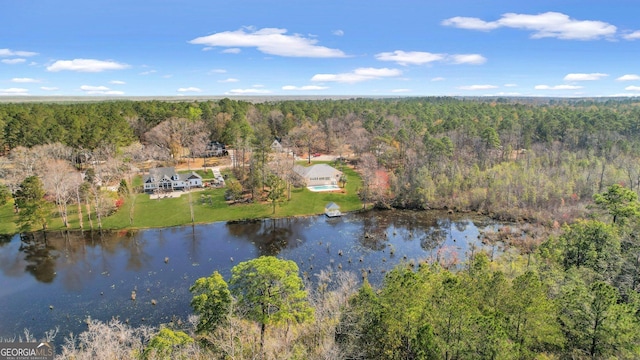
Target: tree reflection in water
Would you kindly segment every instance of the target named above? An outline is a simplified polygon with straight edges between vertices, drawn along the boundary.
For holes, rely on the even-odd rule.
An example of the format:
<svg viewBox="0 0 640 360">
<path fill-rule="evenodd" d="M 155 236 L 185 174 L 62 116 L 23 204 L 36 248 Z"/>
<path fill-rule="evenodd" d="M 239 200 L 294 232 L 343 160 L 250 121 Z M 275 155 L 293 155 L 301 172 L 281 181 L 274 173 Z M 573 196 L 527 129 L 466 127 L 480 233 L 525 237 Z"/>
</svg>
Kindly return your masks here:
<svg viewBox="0 0 640 360">
<path fill-rule="evenodd" d="M 380 251 L 386 248 L 387 238 L 386 232 L 388 225 L 384 223 L 384 217 L 379 213 L 375 213 L 375 215 L 368 217 L 362 218 L 362 231 L 359 237 L 360 244 L 365 248 L 375 251 Z"/>
<path fill-rule="evenodd" d="M 55 249 L 49 245 L 47 239 L 44 237 L 40 237 L 41 233 L 32 233 L 30 234 L 21 234 L 20 238 L 21 242 L 20 251 L 24 253 L 24 259 L 27 263 L 26 267 L 26 271 L 34 276 L 39 281 L 45 283 L 51 283 L 55 279 L 56 273 L 55 268 L 57 259 L 59 255 Z"/>
<path fill-rule="evenodd" d="M 291 249 L 299 246 L 305 242 L 304 228 L 298 218 L 284 218 L 280 219 L 271 219 L 260 221 L 253 221 L 241 223 L 227 223 L 228 232 L 235 237 L 247 240 L 256 246 L 259 256 L 267 255 L 272 256 L 278 255 L 283 249 L 287 248 Z"/>
<path fill-rule="evenodd" d="M 2 247 L 9 243 L 11 240 L 13 236 L 14 235 L 10 235 L 2 234 L 0 236 L 0 247 Z"/>
<path fill-rule="evenodd" d="M 133 233 L 127 232 L 126 236 L 122 238 L 121 244 L 127 251 L 128 256 L 127 261 L 127 270 L 136 271 L 148 267 L 152 257 L 147 253 L 145 251 L 146 246 L 146 241 L 143 239 L 141 239 Z"/>
<path fill-rule="evenodd" d="M 425 234 L 420 237 L 420 247 L 426 251 L 430 251 L 436 249 L 442 245 L 446 241 L 447 237 L 447 231 L 442 228 L 432 227 L 423 233 Z"/>
</svg>

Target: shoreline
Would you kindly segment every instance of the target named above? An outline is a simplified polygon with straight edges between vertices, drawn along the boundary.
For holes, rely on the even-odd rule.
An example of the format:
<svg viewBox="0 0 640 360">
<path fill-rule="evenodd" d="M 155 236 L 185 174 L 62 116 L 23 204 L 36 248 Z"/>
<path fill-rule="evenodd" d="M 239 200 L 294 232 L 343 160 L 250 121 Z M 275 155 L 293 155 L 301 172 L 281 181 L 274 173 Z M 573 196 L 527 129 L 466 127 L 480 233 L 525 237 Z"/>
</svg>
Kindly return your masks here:
<svg viewBox="0 0 640 360">
<path fill-rule="evenodd" d="M 71 228 L 59 228 L 35 231 L 24 233 L 21 232 L 0 234 L 0 237 L 7 237 L 11 238 L 17 235 L 24 234 L 32 235 L 41 234 L 49 234 L 63 232 L 77 232 L 98 233 L 103 232 L 107 233 L 130 232 L 134 232 L 148 230 L 155 230 L 172 229 L 220 223 L 231 224 L 246 224 L 261 223 L 270 220 L 293 219 L 301 219 L 313 217 L 324 217 L 331 219 L 323 213 L 315 213 L 313 214 L 303 214 L 275 217 L 266 217 L 244 218 L 225 220 L 205 221 L 162 226 L 148 226 L 116 228 L 106 227 L 99 229 L 95 228 L 91 229 Z M 397 208 L 381 209 L 370 206 L 365 209 L 360 209 L 342 212 L 343 215 L 359 214 L 377 212 L 381 213 L 398 211 L 424 213 L 430 213 L 452 217 L 486 218 L 494 221 L 519 223 L 502 219 L 486 214 L 482 214 L 470 211 L 452 211 L 448 209 L 421 209 Z"/>
</svg>

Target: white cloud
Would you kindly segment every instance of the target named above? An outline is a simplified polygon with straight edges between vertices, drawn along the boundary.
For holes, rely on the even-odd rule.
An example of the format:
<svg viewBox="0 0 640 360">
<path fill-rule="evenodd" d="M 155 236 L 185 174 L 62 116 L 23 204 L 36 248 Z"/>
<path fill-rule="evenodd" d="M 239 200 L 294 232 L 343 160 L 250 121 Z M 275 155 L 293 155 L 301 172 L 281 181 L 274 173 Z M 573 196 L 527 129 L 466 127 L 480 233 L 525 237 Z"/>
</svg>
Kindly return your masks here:
<svg viewBox="0 0 640 360">
<path fill-rule="evenodd" d="M 129 65 L 107 60 L 107 61 L 91 59 L 75 59 L 71 60 L 59 60 L 47 67 L 47 70 L 52 72 L 65 71 L 89 72 L 93 73 L 109 70 L 122 70 L 130 67 Z"/>
<path fill-rule="evenodd" d="M 0 95 L 28 95 L 28 89 L 20 88 L 9 88 L 5 89 L 0 89 Z"/>
<path fill-rule="evenodd" d="M 149 75 L 157 72 L 157 70 L 149 70 L 147 71 L 145 71 L 138 74 L 140 75 Z"/>
<path fill-rule="evenodd" d="M 179 92 L 199 92 L 203 91 L 199 88 L 195 87 L 188 87 L 184 88 L 180 88 L 176 90 Z"/>
<path fill-rule="evenodd" d="M 582 86 L 570 85 L 557 85 L 553 86 L 545 85 L 536 85 L 533 89 L 540 90 L 575 90 L 583 88 Z"/>
<path fill-rule="evenodd" d="M 567 74 L 564 78 L 565 81 L 590 81 L 599 80 L 610 75 L 606 74 L 600 73 L 569 73 L 571 74 Z"/>
<path fill-rule="evenodd" d="M 282 90 L 292 91 L 306 91 L 319 90 L 323 90 L 328 89 L 328 87 L 322 86 L 311 85 L 303 86 L 299 86 L 301 87 L 291 85 L 287 85 L 282 87 Z"/>
<path fill-rule="evenodd" d="M 354 83 L 388 77 L 396 77 L 401 75 L 403 72 L 397 69 L 381 68 L 359 68 L 349 73 L 329 74 L 317 74 L 312 77 L 311 81 L 322 82 Z"/>
<path fill-rule="evenodd" d="M 14 78 L 10 80 L 15 83 L 37 83 L 41 82 L 40 80 L 31 78 Z"/>
<path fill-rule="evenodd" d="M 88 91 L 86 92 L 95 91 L 108 91 L 109 89 L 108 87 L 102 86 L 97 86 L 83 85 L 79 88 L 83 91 Z"/>
<path fill-rule="evenodd" d="M 333 30 L 332 34 L 338 36 L 342 36 L 344 35 L 344 31 L 339 29 L 334 31 Z"/>
<path fill-rule="evenodd" d="M 110 84 L 121 85 L 125 85 L 126 83 L 125 81 L 117 80 L 113 80 L 109 82 Z"/>
<path fill-rule="evenodd" d="M 263 89 L 249 88 L 251 89 L 233 89 L 227 92 L 226 94 L 235 95 L 242 95 L 261 94 L 267 94 L 271 93 L 271 91 Z"/>
<path fill-rule="evenodd" d="M 628 40 L 635 40 L 640 39 L 640 30 L 638 31 L 637 31 L 623 35 L 623 39 L 624 38 Z"/>
<path fill-rule="evenodd" d="M 237 54 L 241 52 L 242 50 L 239 48 L 230 48 L 223 50 L 222 53 L 231 54 Z"/>
<path fill-rule="evenodd" d="M 376 59 L 382 61 L 392 61 L 404 66 L 411 65 L 422 65 L 439 61 L 447 61 L 456 64 L 481 64 L 486 62 L 486 58 L 478 54 L 452 54 L 454 55 L 425 52 L 397 50 L 393 52 L 385 52 L 374 55 Z"/>
<path fill-rule="evenodd" d="M 394 93 L 401 93 L 410 92 L 413 90 L 409 89 L 404 89 L 404 88 L 402 89 L 392 89 L 391 92 Z"/>
<path fill-rule="evenodd" d="M 347 56 L 340 50 L 316 45 L 317 39 L 306 38 L 298 34 L 290 35 L 286 35 L 287 29 L 271 28 L 265 28 L 253 31 L 253 27 L 234 31 L 225 31 L 206 36 L 195 38 L 188 43 L 216 47 L 228 47 L 232 48 L 247 47 L 253 47 L 266 54 L 288 57 L 332 58 L 342 58 Z"/>
<path fill-rule="evenodd" d="M 548 12 L 535 15 L 509 13 L 503 14 L 501 18 L 496 21 L 488 22 L 478 18 L 464 17 L 455 17 L 442 21 L 441 25 L 473 30 L 488 31 L 503 27 L 533 31 L 531 37 L 535 39 L 544 38 L 556 38 L 566 40 L 594 40 L 604 38 L 609 38 L 616 34 L 617 29 L 616 26 L 601 21 L 581 20 L 572 19 L 566 14 L 555 12 Z"/>
<path fill-rule="evenodd" d="M 510 84 L 505 84 L 502 86 L 507 87 L 515 87 L 519 86 L 517 84 L 509 83 Z"/>
<path fill-rule="evenodd" d="M 462 86 L 458 87 L 458 89 L 465 90 L 485 90 L 498 88 L 498 86 L 485 84 L 486 85 L 476 85 Z"/>
<path fill-rule="evenodd" d="M 640 91 L 640 86 L 629 86 L 625 88 L 625 90 L 630 91 Z"/>
<path fill-rule="evenodd" d="M 240 81 L 238 80 L 240 79 L 232 78 L 228 78 L 226 79 L 217 81 L 220 83 L 232 83 Z"/>
<path fill-rule="evenodd" d="M 9 49 L 4 48 L 6 49 L 0 49 L 0 57 L 29 57 L 34 56 L 39 54 L 35 52 L 23 51 L 16 51 Z"/>
<path fill-rule="evenodd" d="M 22 58 L 15 58 L 13 59 L 5 59 L 1 60 L 2 63 L 11 65 L 18 64 L 26 62 L 26 60 Z"/>
<path fill-rule="evenodd" d="M 382 61 L 392 61 L 397 63 L 401 65 L 421 65 L 437 61 L 441 61 L 445 58 L 445 54 L 436 54 L 427 52 L 423 52 L 411 51 L 407 52 L 399 50 L 392 52 L 385 52 L 374 55 L 376 59 Z"/>
<path fill-rule="evenodd" d="M 212 70 L 207 73 L 210 74 L 222 74 L 227 73 L 227 70 L 223 69 L 212 69 Z"/>
<path fill-rule="evenodd" d="M 432 82 L 436 82 L 443 81 L 446 79 L 443 77 L 435 77 L 431 79 Z"/>
<path fill-rule="evenodd" d="M 47 91 L 55 91 L 60 89 L 57 87 L 46 87 L 44 86 L 39 88 L 42 90 Z"/>
<path fill-rule="evenodd" d="M 91 95 L 122 95 L 125 93 L 121 91 L 110 90 L 108 87 L 102 86 L 81 85 L 80 90 L 84 91 L 86 94 Z"/>
<path fill-rule="evenodd" d="M 453 17 L 442 21 L 441 24 L 445 26 L 452 26 L 457 28 L 473 30 L 478 30 L 487 31 L 496 29 L 501 26 L 496 22 L 487 22 L 478 18 L 466 17 Z"/>
<path fill-rule="evenodd" d="M 616 79 L 618 81 L 635 81 L 640 80 L 640 75 L 632 74 L 626 74 L 622 76 L 621 76 Z"/>
<path fill-rule="evenodd" d="M 454 64 L 472 64 L 476 65 L 485 63 L 487 60 L 486 58 L 479 54 L 456 54 L 458 55 L 453 55 L 449 56 L 449 57 Z"/>
</svg>

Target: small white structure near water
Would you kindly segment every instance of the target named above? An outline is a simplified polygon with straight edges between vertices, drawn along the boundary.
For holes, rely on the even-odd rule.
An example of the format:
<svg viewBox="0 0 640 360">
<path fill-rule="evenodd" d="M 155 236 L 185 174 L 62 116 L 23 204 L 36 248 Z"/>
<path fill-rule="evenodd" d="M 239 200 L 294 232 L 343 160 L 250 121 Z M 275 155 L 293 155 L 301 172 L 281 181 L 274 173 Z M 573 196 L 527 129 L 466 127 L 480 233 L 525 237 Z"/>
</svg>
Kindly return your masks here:
<svg viewBox="0 0 640 360">
<path fill-rule="evenodd" d="M 333 202 L 329 202 L 325 207 L 325 215 L 329 217 L 338 217 L 342 215 L 339 205 Z"/>
</svg>

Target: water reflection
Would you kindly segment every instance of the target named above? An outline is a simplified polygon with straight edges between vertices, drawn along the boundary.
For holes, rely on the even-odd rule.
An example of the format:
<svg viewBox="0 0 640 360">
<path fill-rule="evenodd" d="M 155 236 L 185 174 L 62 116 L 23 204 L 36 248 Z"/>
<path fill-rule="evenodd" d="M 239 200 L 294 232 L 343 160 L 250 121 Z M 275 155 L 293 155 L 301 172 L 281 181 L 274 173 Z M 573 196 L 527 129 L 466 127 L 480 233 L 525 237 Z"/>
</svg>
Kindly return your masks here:
<svg viewBox="0 0 640 360">
<path fill-rule="evenodd" d="M 277 256 L 284 248 L 294 248 L 304 243 L 306 237 L 304 227 L 302 223 L 294 218 L 286 218 L 282 219 L 270 219 L 262 221 L 254 221 L 242 223 L 230 223 L 226 225 L 229 234 L 244 241 L 248 241 L 252 244 L 256 246 L 259 256 L 266 255 Z"/>
<path fill-rule="evenodd" d="M 232 267 L 239 262 L 263 255 L 273 255 L 297 261 L 304 277 L 314 280 L 320 271 L 342 269 L 367 276 L 372 284 L 380 284 L 387 270 L 401 262 L 450 259 L 460 260 L 468 250 L 476 251 L 482 244 L 477 241 L 479 232 L 486 228 L 495 229 L 496 224 L 467 218 L 454 218 L 435 213 L 403 211 L 384 211 L 348 215 L 335 219 L 320 217 L 292 218 L 240 223 L 222 223 L 132 232 L 50 232 L 45 238 L 40 234 L 0 238 L 0 324 L 0 337 L 12 337 L 28 327 L 36 336 L 58 325 L 62 335 L 83 330 L 83 322 L 87 316 L 105 321 L 115 316 L 129 320 L 132 325 L 144 323 L 154 325 L 168 321 L 174 315 L 185 318 L 190 312 L 188 287 L 199 277 L 207 276 L 217 269 L 228 279 Z M 135 302 L 129 297 L 133 289 L 138 294 Z"/>
<path fill-rule="evenodd" d="M 55 266 L 58 255 L 55 251 L 54 247 L 49 245 L 46 237 L 40 238 L 41 233 L 31 234 L 20 235 L 21 245 L 19 249 L 24 255 L 24 259 L 26 263 L 25 269 L 39 281 L 45 283 L 49 283 L 53 281 L 56 275 Z"/>
<path fill-rule="evenodd" d="M 10 242 L 13 236 L 11 235 L 0 235 L 0 247 L 4 246 Z"/>
</svg>

